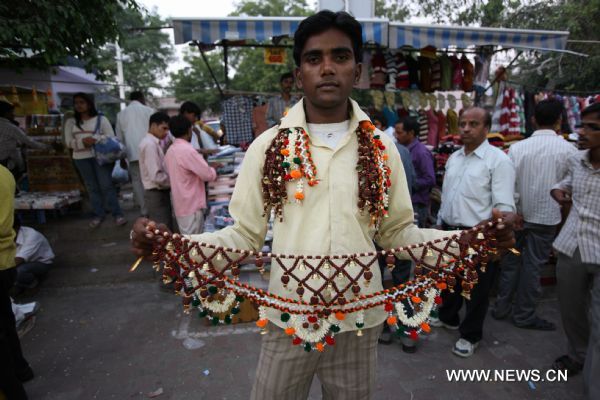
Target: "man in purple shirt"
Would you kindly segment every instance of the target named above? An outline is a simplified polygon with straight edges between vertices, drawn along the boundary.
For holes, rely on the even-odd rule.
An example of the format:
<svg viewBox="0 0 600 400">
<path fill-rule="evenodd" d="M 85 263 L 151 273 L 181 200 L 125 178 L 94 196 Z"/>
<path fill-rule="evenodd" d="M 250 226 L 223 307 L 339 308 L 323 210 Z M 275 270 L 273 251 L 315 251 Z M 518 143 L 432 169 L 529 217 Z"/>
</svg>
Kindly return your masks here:
<svg viewBox="0 0 600 400">
<path fill-rule="evenodd" d="M 419 131 L 419 122 L 414 118 L 408 117 L 401 120 L 395 124 L 395 136 L 398 142 L 409 149 L 416 174 L 416 180 L 411 197 L 414 209 L 418 216 L 418 226 L 423 228 L 428 226 L 430 200 L 429 195 L 432 188 L 435 184 L 434 162 L 432 153 L 415 137 Z"/>
</svg>

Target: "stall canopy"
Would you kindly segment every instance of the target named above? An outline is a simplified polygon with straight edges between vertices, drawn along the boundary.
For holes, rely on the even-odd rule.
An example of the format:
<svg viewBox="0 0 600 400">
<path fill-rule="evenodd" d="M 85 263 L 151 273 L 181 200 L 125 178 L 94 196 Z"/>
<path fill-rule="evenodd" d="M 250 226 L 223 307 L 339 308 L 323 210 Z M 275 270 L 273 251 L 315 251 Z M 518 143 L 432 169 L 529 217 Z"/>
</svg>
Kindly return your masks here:
<svg viewBox="0 0 600 400">
<path fill-rule="evenodd" d="M 392 22 L 386 19 L 358 19 L 363 28 L 363 40 L 367 43 L 371 43 L 390 48 L 399 48 L 403 46 L 411 46 L 418 49 L 430 45 L 441 49 L 451 47 L 464 48 L 489 45 L 500 46 L 504 48 L 531 49 L 546 51 L 565 51 L 569 33 L 565 31 L 551 31 L 436 25 L 421 25 Z M 229 17 L 225 18 L 210 18 L 206 19 L 174 18 L 173 23 L 176 44 L 196 41 L 206 44 L 213 44 L 223 40 L 240 40 L 251 39 L 261 42 L 267 41 L 274 37 L 287 36 L 292 37 L 303 17 Z"/>
<path fill-rule="evenodd" d="M 175 37 L 175 43 L 179 44 L 196 41 L 206 44 L 211 44 L 223 40 L 255 40 L 259 42 L 267 41 L 274 37 L 283 36 L 292 37 L 303 17 L 229 17 L 225 18 L 192 19 L 186 18 L 172 18 Z M 388 33 L 388 21 L 381 19 L 359 19 L 363 29 L 363 40 L 367 43 L 372 43 L 387 47 Z"/>
<path fill-rule="evenodd" d="M 466 48 L 472 46 L 484 46 L 489 45 L 500 46 L 504 48 L 531 49 L 561 51 L 565 49 L 569 32 L 561 31 L 526 30 L 495 28 L 430 25 L 417 25 L 391 22 L 388 27 L 389 41 L 389 48 L 398 48 L 405 45 L 420 48 L 430 45 L 439 48 L 446 48 L 453 46 L 460 48 Z"/>
</svg>

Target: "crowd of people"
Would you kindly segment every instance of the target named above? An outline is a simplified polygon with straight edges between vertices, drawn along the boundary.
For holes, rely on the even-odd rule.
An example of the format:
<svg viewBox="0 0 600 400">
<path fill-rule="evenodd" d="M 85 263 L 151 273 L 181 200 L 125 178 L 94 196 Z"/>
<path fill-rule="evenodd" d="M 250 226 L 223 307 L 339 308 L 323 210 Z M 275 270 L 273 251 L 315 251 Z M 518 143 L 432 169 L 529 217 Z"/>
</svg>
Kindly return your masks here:
<svg viewBox="0 0 600 400">
<path fill-rule="evenodd" d="M 282 94 L 268 102 L 265 119 L 270 128 L 255 138 L 246 154 L 229 207 L 236 224 L 218 232 L 202 233 L 207 205 L 205 184 L 217 178 L 216 170 L 206 157 L 215 151 L 206 145 L 206 136 L 218 143 L 222 136 L 201 122 L 201 109 L 191 101 L 183 103 L 177 116 L 170 117 L 145 105 L 143 93 L 132 92 L 129 105 L 117 116 L 116 135 L 107 118 L 98 112 L 91 97 L 81 92 L 74 96 L 75 117 L 65 123 L 65 137 L 90 198 L 94 215 L 88 226 L 95 228 L 103 223 L 108 208 L 117 226 L 127 225 L 111 176 L 114 163 L 101 165 L 94 159 L 93 145 L 104 137 L 117 136 L 125 146 L 127 167 L 142 217 L 136 220 L 130 235 L 134 254 L 149 257 L 155 238 L 148 228 L 180 232 L 199 242 L 254 251 L 262 249 L 269 216 L 264 210 L 282 203 L 282 219 L 274 222 L 273 252 L 300 254 L 342 254 L 371 251 L 442 238 L 450 231 L 462 231 L 494 218 L 504 220 L 493 233 L 499 250 L 509 250 L 498 261 L 478 266 L 478 282 L 468 298 L 462 297 L 460 281 L 453 292 L 443 291 L 439 316 L 431 319 L 431 325 L 458 332 L 452 353 L 463 358 L 472 356 L 481 342 L 494 283 L 498 279 L 498 291 L 490 315 L 496 319 L 510 319 L 516 328 L 551 331 L 557 326 L 535 312 L 541 295 L 540 272 L 554 251 L 557 257 L 557 289 L 559 306 L 568 352 L 556 358 L 551 367 L 573 375 L 583 371 L 586 392 L 591 400 L 600 397 L 600 320 L 600 102 L 582 109 L 578 148 L 560 136 L 563 103 L 550 99 L 537 103 L 533 122 L 537 128 L 531 137 L 511 146 L 507 154 L 487 142 L 492 123 L 489 111 L 478 107 L 465 108 L 458 119 L 462 147 L 448 158 L 441 194 L 441 208 L 435 217 L 431 215 L 430 192 L 436 183 L 433 154 L 418 140 L 419 122 L 409 116 L 388 127 L 379 115 L 368 116 L 349 96 L 361 73 L 362 32 L 360 24 L 347 13 L 322 11 L 301 21 L 294 38 L 295 75 L 285 73 L 280 80 Z M 346 327 L 336 336 L 337 345 L 323 354 L 303 352 L 290 347 L 282 329 L 274 329 L 264 336 L 252 395 L 253 399 L 306 399 L 314 374 L 320 377 L 324 398 L 367 399 L 373 394 L 377 343 L 391 344 L 391 331 L 377 310 L 367 310 L 361 335 Z M 2 391 L 17 398 L 25 398 L 21 383 L 34 376 L 20 349 L 9 294 L 13 287 L 30 288 L 51 268 L 54 255 L 46 239 L 32 228 L 22 227 L 13 218 L 12 197 L 16 184 L 7 167 L 13 171 L 18 162 L 5 154 L 7 141 L 34 147 L 38 145 L 21 137 L 10 121 L 10 107 L 0 103 L 0 277 L 1 358 Z M 392 171 L 387 214 L 376 232 L 370 223 L 372 217 L 360 203 L 355 168 L 361 122 L 372 120 L 378 130 Z M 267 162 L 281 130 L 307 131 L 319 181 L 293 202 L 279 201 L 285 194 L 268 191 L 271 164 Z M 397 259 L 391 275 L 395 286 L 409 281 L 414 266 L 411 261 Z M 291 295 L 273 278 L 268 291 L 284 297 Z M 416 340 L 402 338 L 402 349 L 410 353 L 417 351 Z M 368 290 L 381 291 L 385 262 L 381 262 L 378 279 Z M 299 100 L 291 94 L 294 83 L 305 95 Z M 464 304 L 466 311 L 462 320 L 459 313 Z M 265 189 L 273 203 L 266 203 Z"/>
</svg>

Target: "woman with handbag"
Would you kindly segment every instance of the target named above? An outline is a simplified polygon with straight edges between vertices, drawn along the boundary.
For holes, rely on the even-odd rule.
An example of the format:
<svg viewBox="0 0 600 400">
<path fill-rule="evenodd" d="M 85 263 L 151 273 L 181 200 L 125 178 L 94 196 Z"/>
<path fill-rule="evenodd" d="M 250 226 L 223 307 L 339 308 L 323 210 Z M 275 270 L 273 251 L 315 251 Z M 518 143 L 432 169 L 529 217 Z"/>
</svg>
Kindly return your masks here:
<svg viewBox="0 0 600 400">
<path fill-rule="evenodd" d="M 93 207 L 94 217 L 88 225 L 92 228 L 96 228 L 101 224 L 105 216 L 105 206 L 109 209 L 115 219 L 116 225 L 123 225 L 127 223 L 119 204 L 115 187 L 112 182 L 112 172 L 114 165 L 114 161 L 108 162 L 103 158 L 97 158 L 94 146 L 99 143 L 115 137 L 114 132 L 107 118 L 98 114 L 92 98 L 87 93 L 77 93 L 73 96 L 74 118 L 69 120 L 65 124 L 65 142 L 73 151 L 72 155 L 75 165 L 83 179 Z"/>
</svg>

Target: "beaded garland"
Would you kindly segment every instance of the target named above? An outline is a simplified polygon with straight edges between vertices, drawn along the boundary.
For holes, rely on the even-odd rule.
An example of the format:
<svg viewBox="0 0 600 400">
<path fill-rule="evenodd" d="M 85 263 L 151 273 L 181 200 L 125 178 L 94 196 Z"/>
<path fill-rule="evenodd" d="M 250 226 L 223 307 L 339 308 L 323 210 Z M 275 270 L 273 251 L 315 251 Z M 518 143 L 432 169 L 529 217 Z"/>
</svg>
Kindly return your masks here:
<svg viewBox="0 0 600 400">
<path fill-rule="evenodd" d="M 310 139 L 308 133 L 301 127 L 291 129 L 287 128 L 279 130 L 265 154 L 262 184 L 265 216 L 272 209 L 281 221 L 283 217 L 283 207 L 288 198 L 286 184 L 292 181 L 296 183 L 294 198 L 297 203 L 301 203 L 305 197 L 305 184 L 312 187 L 318 184 L 317 170 L 310 152 Z M 361 211 L 369 212 L 372 224 L 378 227 L 383 217 L 387 217 L 389 200 L 390 177 L 391 169 L 385 164 L 389 156 L 383 152 L 386 148 L 379 136 L 375 134 L 375 127 L 370 121 L 364 120 L 360 122 L 356 131 L 358 142 L 358 161 L 356 167 L 359 186 L 359 195 L 358 206 Z"/>
<path fill-rule="evenodd" d="M 501 219 L 463 232 L 455 232 L 447 238 L 376 252 L 342 255 L 310 256 L 263 253 L 223 247 L 196 242 L 176 234 L 153 232 L 162 239 L 155 241 L 153 252 L 154 266 L 157 270 L 163 267 L 163 279 L 175 282 L 175 291 L 183 297 L 184 312 L 190 312 L 190 308 L 198 308 L 200 317 L 206 317 L 214 325 L 221 323 L 229 324 L 233 315 L 239 313 L 239 303 L 247 299 L 259 306 L 258 327 L 265 330 L 269 321 L 266 314 L 267 308 L 280 311 L 279 317 L 293 345 L 300 346 L 306 351 L 324 351 L 325 347 L 335 345 L 335 336 L 340 330 L 340 323 L 345 320 L 354 322 L 358 335 L 362 336 L 365 310 L 382 306 L 388 314 L 387 323 L 396 329 L 396 334 L 417 339 L 420 334 L 430 332 L 428 320 L 441 302 L 440 292 L 445 289 L 452 291 L 459 283 L 464 297 L 468 298 L 478 278 L 477 265 L 483 266 L 492 254 L 496 253 L 495 240 L 490 234 Z M 396 255 L 405 254 L 416 263 L 414 280 L 376 293 L 361 294 L 360 282 L 366 287 L 373 276 L 371 268 L 378 268 L 377 259 L 379 255 L 385 256 L 387 268 L 394 269 Z M 240 264 L 253 260 L 260 273 L 265 273 L 263 256 L 270 257 L 273 264 L 282 268 L 281 283 L 290 291 L 294 289 L 298 299 L 280 296 L 239 282 Z M 230 312 L 222 319 L 215 315 Z"/>
</svg>

